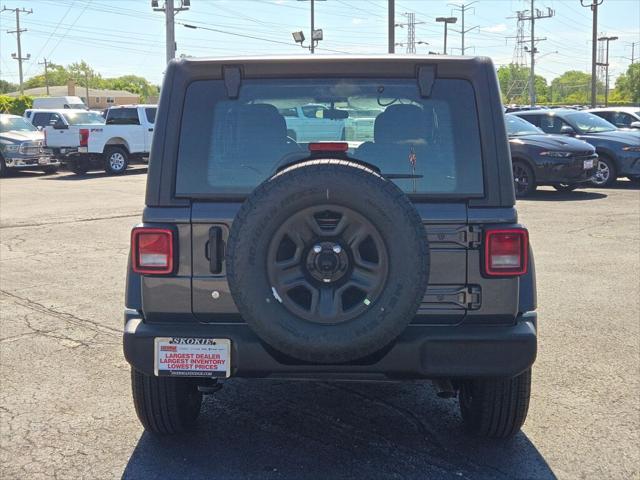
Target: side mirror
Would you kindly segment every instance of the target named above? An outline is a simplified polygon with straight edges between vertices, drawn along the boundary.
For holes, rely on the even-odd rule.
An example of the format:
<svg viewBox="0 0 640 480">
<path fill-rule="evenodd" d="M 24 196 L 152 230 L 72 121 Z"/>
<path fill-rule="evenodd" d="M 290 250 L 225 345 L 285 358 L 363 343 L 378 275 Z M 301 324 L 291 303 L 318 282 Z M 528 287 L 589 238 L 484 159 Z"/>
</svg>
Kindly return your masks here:
<svg viewBox="0 0 640 480">
<path fill-rule="evenodd" d="M 560 134 L 565 135 L 574 136 L 576 132 L 575 131 L 573 128 L 567 125 L 563 125 L 560 130 Z"/>
<path fill-rule="evenodd" d="M 640 121 L 634 121 L 628 126 L 631 128 L 635 128 L 640 129 Z"/>
</svg>

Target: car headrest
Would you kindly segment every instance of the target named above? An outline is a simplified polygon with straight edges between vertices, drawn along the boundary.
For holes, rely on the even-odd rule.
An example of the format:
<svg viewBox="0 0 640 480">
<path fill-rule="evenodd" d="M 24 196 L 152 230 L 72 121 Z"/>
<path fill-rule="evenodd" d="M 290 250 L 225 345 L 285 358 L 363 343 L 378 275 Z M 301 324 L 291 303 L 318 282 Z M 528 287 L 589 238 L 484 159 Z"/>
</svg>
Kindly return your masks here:
<svg viewBox="0 0 640 480">
<path fill-rule="evenodd" d="M 286 123 L 284 118 L 273 105 L 265 104 L 253 104 L 249 105 L 242 105 L 237 110 L 236 120 L 238 136 L 241 141 L 282 142 L 286 141 L 286 134 L 287 130 Z"/>
<path fill-rule="evenodd" d="M 427 116 L 423 110 L 415 105 L 405 105 L 397 104 L 390 106 L 376 118 L 374 126 L 374 141 L 377 143 L 410 143 L 415 144 L 426 143 L 427 131 L 428 127 L 427 122 Z"/>
</svg>

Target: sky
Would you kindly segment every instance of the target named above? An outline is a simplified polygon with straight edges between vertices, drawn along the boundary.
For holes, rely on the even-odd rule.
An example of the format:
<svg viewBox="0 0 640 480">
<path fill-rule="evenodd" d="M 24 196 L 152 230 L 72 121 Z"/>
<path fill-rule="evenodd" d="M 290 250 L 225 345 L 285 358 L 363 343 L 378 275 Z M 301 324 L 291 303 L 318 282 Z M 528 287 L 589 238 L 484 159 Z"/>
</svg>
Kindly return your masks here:
<svg viewBox="0 0 640 480">
<path fill-rule="evenodd" d="M 32 9 L 33 14 L 21 14 L 21 27 L 28 30 L 22 34 L 22 53 L 32 55 L 24 64 L 24 80 L 43 71 L 42 59 L 62 65 L 84 60 L 105 78 L 131 74 L 143 76 L 155 84 L 161 84 L 165 61 L 165 36 L 164 13 L 153 11 L 150 0 L 2 0 L 5 7 Z M 310 54 L 294 42 L 291 33 L 301 29 L 309 39 L 310 21 L 310 2 L 306 0 L 191 0 L 191 7 L 177 15 L 176 22 L 191 24 L 202 28 L 192 29 L 176 24 L 177 56 L 186 55 L 198 57 L 281 54 Z M 591 10 L 582 7 L 579 0 L 535 0 L 535 8 L 545 11 L 548 7 L 555 11 L 555 16 L 535 22 L 535 36 L 548 38 L 536 44 L 539 51 L 535 72 L 550 80 L 567 70 L 579 70 L 591 73 Z M 387 53 L 387 0 L 315 0 L 315 28 L 323 30 L 324 40 L 320 42 L 317 54 L 326 55 L 338 53 Z M 466 35 L 467 54 L 490 56 L 498 67 L 512 62 L 517 25 L 516 11 L 530 9 L 530 0 L 477 0 L 465 15 L 465 29 L 478 26 Z M 610 74 L 612 79 L 625 71 L 631 60 L 631 43 L 635 42 L 635 58 L 640 59 L 640 0 L 604 0 L 599 9 L 599 35 L 618 36 L 619 40 L 610 43 Z M 452 4 L 462 4 L 459 0 L 396 0 L 396 23 L 406 23 L 405 11 L 416 13 L 416 40 L 429 43 L 417 45 L 417 53 L 441 52 L 443 47 L 443 24 L 434 22 L 437 16 L 461 16 L 452 9 Z M 6 31 L 15 29 L 15 14 L 5 11 L 0 14 L 0 78 L 18 84 L 18 62 L 10 56 L 17 51 L 15 34 Z M 459 53 L 461 39 L 459 21 L 449 29 L 448 46 L 450 54 Z M 396 42 L 406 42 L 407 27 L 396 27 Z M 404 46 L 396 46 L 396 52 L 404 52 Z"/>
</svg>

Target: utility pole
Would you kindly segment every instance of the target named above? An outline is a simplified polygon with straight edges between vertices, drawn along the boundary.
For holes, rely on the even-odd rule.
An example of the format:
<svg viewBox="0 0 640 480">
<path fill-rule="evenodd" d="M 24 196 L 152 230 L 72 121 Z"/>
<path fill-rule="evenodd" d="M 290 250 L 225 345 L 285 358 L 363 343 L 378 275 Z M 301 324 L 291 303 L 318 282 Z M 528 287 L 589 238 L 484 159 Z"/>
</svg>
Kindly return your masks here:
<svg viewBox="0 0 640 480">
<path fill-rule="evenodd" d="M 618 36 L 609 36 L 607 37 L 601 37 L 596 39 L 600 42 L 606 42 L 606 50 L 604 62 L 599 62 L 596 64 L 605 67 L 605 107 L 608 106 L 609 77 L 609 71 L 608 73 L 609 65 L 609 42 L 612 41 L 618 40 Z"/>
<path fill-rule="evenodd" d="M 323 40 L 323 33 L 322 29 L 315 30 L 315 0 L 310 0 L 310 10 L 311 36 L 309 49 L 311 54 L 315 54 L 315 48 L 317 44 L 321 40 Z M 301 32 L 295 32 L 294 35 L 294 40 L 298 43 L 302 44 L 304 40 L 304 34 Z M 308 1 L 306 0 L 297 0 L 300 1 Z M 323 0 L 316 0 L 319 1 L 325 1 Z M 299 35 L 298 37 L 295 35 Z"/>
<path fill-rule="evenodd" d="M 388 0 L 388 53 L 392 54 L 395 53 L 395 0 Z"/>
<path fill-rule="evenodd" d="M 89 108 L 91 108 L 90 104 L 89 87 L 89 75 L 88 70 L 85 70 L 85 82 L 86 102 L 86 106 Z"/>
<path fill-rule="evenodd" d="M 12 31 L 6 31 L 10 34 L 15 32 L 17 36 L 17 56 L 14 52 L 12 55 L 12 58 L 18 61 L 19 69 L 19 77 L 20 91 L 21 95 L 24 95 L 23 78 L 23 74 L 22 61 L 30 59 L 30 54 L 27 54 L 26 57 L 22 57 L 21 40 L 21 33 L 27 31 L 27 29 L 20 29 L 20 13 L 30 14 L 34 13 L 32 9 L 27 10 L 23 8 L 18 8 L 10 9 L 4 6 L 1 12 L 8 11 L 15 12 L 16 18 L 16 30 Z"/>
<path fill-rule="evenodd" d="M 602 4 L 604 0 L 590 0 L 592 3 L 586 3 L 586 0 L 580 0 L 582 6 L 591 8 L 592 14 L 592 63 L 591 86 L 591 107 L 595 108 L 597 104 L 597 99 L 596 84 L 597 80 L 596 76 L 597 60 L 597 24 L 598 6 Z"/>
<path fill-rule="evenodd" d="M 443 54 L 446 55 L 447 53 L 447 28 L 449 23 L 453 24 L 457 22 L 457 17 L 437 17 L 435 22 L 444 23 L 444 43 Z"/>
<path fill-rule="evenodd" d="M 45 77 L 46 93 L 48 97 L 50 93 L 49 90 L 48 67 L 50 62 L 45 58 L 44 57 L 43 62 L 38 62 L 39 65 L 44 65 L 45 73 Z"/>
<path fill-rule="evenodd" d="M 475 26 L 465 30 L 465 12 L 470 9 L 471 5 L 477 3 L 477 0 L 467 4 L 456 5 L 454 4 L 448 4 L 453 7 L 452 11 L 457 11 L 461 12 L 461 31 L 453 30 L 456 32 L 461 34 L 461 55 L 465 55 L 466 48 L 465 45 L 465 34 L 479 27 Z M 473 7 L 471 10 L 475 10 Z"/>
<path fill-rule="evenodd" d="M 190 0 L 181 0 L 181 7 L 174 7 L 174 0 L 165 0 L 164 7 L 160 8 L 159 6 L 158 0 L 152 0 L 151 5 L 154 11 L 160 11 L 165 13 L 166 52 L 166 62 L 168 63 L 175 58 L 177 47 L 175 39 L 175 15 L 181 11 L 187 10 L 190 5 Z"/>
<path fill-rule="evenodd" d="M 535 42 L 546 40 L 546 38 L 541 38 L 539 39 L 535 38 L 535 21 L 541 19 L 554 17 L 555 12 L 550 8 L 548 8 L 546 13 L 534 8 L 534 4 L 535 0 L 531 0 L 530 4 L 531 4 L 530 12 L 528 17 L 523 17 L 523 20 L 530 20 L 530 59 L 530 70 L 529 89 L 530 105 L 533 106 L 536 104 L 535 79 L 535 54 L 539 52 L 535 46 Z"/>
</svg>

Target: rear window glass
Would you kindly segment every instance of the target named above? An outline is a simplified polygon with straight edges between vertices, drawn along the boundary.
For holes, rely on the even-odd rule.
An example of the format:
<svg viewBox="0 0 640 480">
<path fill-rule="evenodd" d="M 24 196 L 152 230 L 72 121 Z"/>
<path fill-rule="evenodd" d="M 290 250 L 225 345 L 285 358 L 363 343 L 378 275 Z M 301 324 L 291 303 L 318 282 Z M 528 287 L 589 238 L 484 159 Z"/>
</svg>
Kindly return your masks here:
<svg viewBox="0 0 640 480">
<path fill-rule="evenodd" d="M 474 93 L 470 83 L 463 80 L 437 79 L 429 98 L 421 98 L 415 79 L 339 79 L 291 79 L 243 80 L 238 99 L 228 99 L 221 80 L 195 81 L 187 88 L 182 119 L 176 186 L 177 196 L 217 194 L 246 194 L 284 165 L 307 156 L 309 142 L 344 141 L 349 145 L 348 156 L 376 165 L 382 173 L 414 177 L 392 179 L 406 193 L 474 196 L 483 195 L 482 159 Z"/>
<path fill-rule="evenodd" d="M 137 109 L 135 108 L 113 108 L 108 110 L 106 122 L 108 124 L 131 125 L 140 125 Z"/>
<path fill-rule="evenodd" d="M 70 125 L 95 124 L 104 124 L 104 119 L 99 113 L 95 112 L 71 112 L 69 113 L 64 113 L 64 115 Z"/>
</svg>

